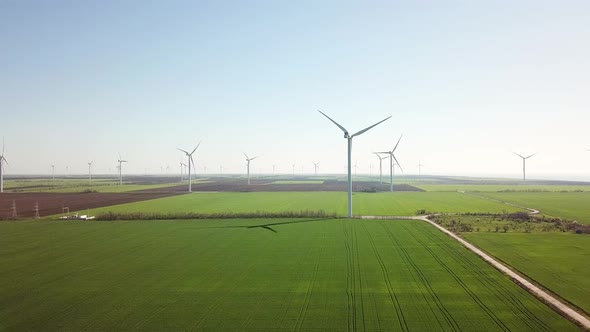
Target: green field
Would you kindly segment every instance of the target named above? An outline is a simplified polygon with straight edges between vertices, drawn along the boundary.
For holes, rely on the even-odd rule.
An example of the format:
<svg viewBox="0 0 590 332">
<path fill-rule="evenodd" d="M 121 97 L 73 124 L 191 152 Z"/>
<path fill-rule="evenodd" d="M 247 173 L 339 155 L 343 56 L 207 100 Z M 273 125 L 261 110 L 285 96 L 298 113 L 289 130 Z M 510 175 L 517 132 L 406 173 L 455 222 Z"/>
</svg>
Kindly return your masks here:
<svg viewBox="0 0 590 332">
<path fill-rule="evenodd" d="M 587 192 L 590 191 L 590 185 L 585 186 L 575 185 L 525 185 L 511 184 L 507 185 L 493 184 L 430 184 L 410 183 L 414 186 L 427 191 L 457 191 L 480 192 L 576 192 L 583 191 Z"/>
<path fill-rule="evenodd" d="M 232 330 L 291 330 L 476 331 L 569 331 L 577 328 L 467 250 L 428 224 L 418 221 L 367 221 L 342 219 L 298 220 L 257 220 L 90 222 L 1 222 L 0 228 L 0 330 Z"/>
<path fill-rule="evenodd" d="M 590 266 L 587 262 L 590 255 L 590 236 L 562 233 L 541 233 L 533 234 L 511 233 L 503 234 L 481 233 L 464 233 L 463 236 L 471 242 L 495 256 L 562 297 L 590 313 Z"/>
<path fill-rule="evenodd" d="M 276 212 L 310 210 L 322 210 L 328 213 L 337 213 L 345 216 L 347 209 L 347 195 L 343 192 L 264 192 L 242 193 L 207 193 L 203 192 L 108 207 L 89 211 L 90 214 L 99 214 L 104 212 L 127 213 L 137 212 L 148 213 L 216 213 L 231 212 L 238 213 L 262 211 L 269 212 Z M 500 213 L 504 211 L 516 211 L 520 209 L 497 202 L 458 193 L 436 192 L 396 192 L 392 193 L 354 193 L 353 198 L 354 215 L 415 215 L 417 210 L 423 209 L 429 212 L 481 212 Z"/>
<path fill-rule="evenodd" d="M 551 193 L 541 192 L 531 192 L 527 193 L 486 193 L 481 195 L 503 201 L 509 202 L 539 210 L 546 215 L 574 220 L 586 224 L 590 224 L 590 192 L 555 192 Z"/>
</svg>

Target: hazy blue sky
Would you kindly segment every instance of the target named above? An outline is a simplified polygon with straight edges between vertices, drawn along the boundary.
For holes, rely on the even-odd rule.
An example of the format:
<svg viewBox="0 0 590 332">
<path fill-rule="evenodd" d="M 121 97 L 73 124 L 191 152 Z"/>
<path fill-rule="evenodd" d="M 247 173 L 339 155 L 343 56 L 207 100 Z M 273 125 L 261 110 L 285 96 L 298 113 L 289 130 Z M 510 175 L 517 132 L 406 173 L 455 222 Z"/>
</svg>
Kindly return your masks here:
<svg viewBox="0 0 590 332">
<path fill-rule="evenodd" d="M 406 174 L 416 173 L 419 159 L 425 166 L 422 172 L 431 174 L 520 176 L 521 161 L 511 151 L 527 154 L 540 152 L 527 163 L 529 177 L 590 178 L 590 93 L 590 1 L 580 1 L 230 1 L 46 1 L 0 0 L 0 134 L 6 140 L 7 174 L 49 173 L 51 164 L 62 174 L 68 164 L 72 173 L 87 173 L 87 161 L 95 160 L 95 173 L 114 172 L 118 151 L 130 162 L 124 168 L 131 173 L 157 173 L 168 164 L 175 173 L 182 156 L 175 148 L 189 149 L 203 140 L 195 156 L 199 173 L 218 171 L 221 164 L 226 172 L 245 172 L 244 153 L 261 156 L 251 163 L 254 173 L 270 172 L 275 163 L 278 171 L 291 173 L 291 163 L 297 163 L 297 172 L 313 172 L 313 161 L 321 162 L 320 172 L 344 172 L 347 145 L 340 130 L 317 112 L 319 108 L 353 132 L 391 115 L 391 119 L 354 140 L 353 159 L 366 174 L 370 164 L 379 165 L 371 151 L 391 149 L 400 134 L 405 134 L 396 154 Z"/>
</svg>

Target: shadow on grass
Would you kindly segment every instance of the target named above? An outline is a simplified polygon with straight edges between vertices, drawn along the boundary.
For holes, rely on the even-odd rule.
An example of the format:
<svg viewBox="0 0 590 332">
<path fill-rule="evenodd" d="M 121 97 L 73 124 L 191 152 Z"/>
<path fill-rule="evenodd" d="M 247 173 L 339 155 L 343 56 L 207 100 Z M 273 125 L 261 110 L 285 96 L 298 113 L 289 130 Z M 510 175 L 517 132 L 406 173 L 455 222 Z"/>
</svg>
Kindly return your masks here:
<svg viewBox="0 0 590 332">
<path fill-rule="evenodd" d="M 279 233 L 270 226 L 277 226 L 295 224 L 313 222 L 332 220 L 332 218 L 322 218 L 320 219 L 300 220 L 281 222 L 269 223 L 257 225 L 242 225 L 228 226 L 224 226 L 202 227 L 205 228 L 244 228 L 248 229 L 261 228 L 266 229 L 275 233 Z"/>
</svg>

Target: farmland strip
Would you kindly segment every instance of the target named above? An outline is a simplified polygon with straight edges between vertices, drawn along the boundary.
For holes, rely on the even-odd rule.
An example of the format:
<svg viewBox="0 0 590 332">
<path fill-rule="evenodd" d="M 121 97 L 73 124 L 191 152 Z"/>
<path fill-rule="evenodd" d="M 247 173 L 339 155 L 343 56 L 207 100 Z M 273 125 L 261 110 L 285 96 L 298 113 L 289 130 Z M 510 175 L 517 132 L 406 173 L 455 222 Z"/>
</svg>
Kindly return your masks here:
<svg viewBox="0 0 590 332">
<path fill-rule="evenodd" d="M 411 265 L 418 276 L 420 280 L 427 290 L 434 301 L 439 310 L 442 314 L 445 321 L 452 331 L 461 331 L 460 327 L 447 309 L 439 298 L 436 292 L 432 287 L 428 279 L 414 261 L 411 256 L 397 238 L 386 225 L 382 222 L 379 223 L 385 230 L 389 237 L 395 245 L 401 251 L 405 258 Z M 441 323 L 438 318 L 438 317 L 434 311 L 433 312 L 439 324 L 444 331 L 445 327 Z M 430 307 L 430 302 L 426 298 L 426 302 Z"/>
<path fill-rule="evenodd" d="M 482 284 L 497 290 L 494 294 L 498 297 L 513 304 L 513 307 L 519 311 L 520 313 L 529 319 L 524 321 L 532 330 L 538 331 L 542 330 L 547 331 L 551 330 L 549 326 L 533 313 L 503 285 L 502 285 L 488 274 L 481 271 L 480 267 L 473 261 L 469 259 L 459 259 L 459 257 L 463 257 L 464 253 L 458 250 L 459 248 L 452 246 L 448 241 L 437 241 L 433 233 L 431 232 L 425 232 L 426 236 L 431 240 L 430 243 L 435 243 L 438 247 L 452 254 L 448 255 L 453 258 L 456 262 L 465 268 L 466 270 L 473 271 L 479 275 L 478 281 Z M 412 232 L 404 225 L 403 226 L 414 239 L 423 245 L 427 245 L 423 241 Z M 531 324 L 536 323 L 536 325 Z"/>
<path fill-rule="evenodd" d="M 393 306 L 396 311 L 397 316 L 401 331 L 409 331 L 406 320 L 405 318 L 393 286 L 392 285 L 386 266 L 377 249 L 372 237 L 366 228 L 366 226 L 363 222 L 363 226 L 368 235 L 369 241 L 382 271 L 383 277 Z"/>
</svg>

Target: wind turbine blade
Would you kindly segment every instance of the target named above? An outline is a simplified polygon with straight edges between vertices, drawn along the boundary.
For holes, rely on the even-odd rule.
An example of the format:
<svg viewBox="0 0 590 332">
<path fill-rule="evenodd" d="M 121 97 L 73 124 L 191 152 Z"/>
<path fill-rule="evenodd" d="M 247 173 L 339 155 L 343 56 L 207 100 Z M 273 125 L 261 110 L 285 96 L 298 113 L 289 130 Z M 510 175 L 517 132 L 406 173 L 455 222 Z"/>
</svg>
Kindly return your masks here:
<svg viewBox="0 0 590 332">
<path fill-rule="evenodd" d="M 253 160 L 259 157 L 257 156 L 254 157 L 249 160 Z"/>
<path fill-rule="evenodd" d="M 402 136 L 403 138 L 403 133 L 398 140 L 398 141 L 392 151 L 392 153 L 395 151 L 398 145 L 401 140 Z"/>
<path fill-rule="evenodd" d="M 383 152 L 375 152 L 375 154 L 391 154 L 391 152 L 390 151 L 387 151 Z"/>
<path fill-rule="evenodd" d="M 249 158 L 247 154 L 243 153 L 246 157 L 247 160 L 249 160 Z"/>
<path fill-rule="evenodd" d="M 537 154 L 538 152 L 535 153 L 526 157 L 525 159 L 527 159 Z"/>
<path fill-rule="evenodd" d="M 199 146 L 200 146 L 201 142 L 200 141 L 191 153 L 190 152 L 191 155 L 196 151 Z"/>
<path fill-rule="evenodd" d="M 188 155 L 190 154 L 186 151 L 182 149 L 178 148 L 176 149 L 179 150 L 183 152 Z"/>
<path fill-rule="evenodd" d="M 324 113 L 318 110 L 318 112 L 319 112 L 327 118 L 342 130 L 345 134 L 345 136 L 348 136 L 348 131 L 342 126 L 328 116 Z"/>
<path fill-rule="evenodd" d="M 522 158 L 525 159 L 523 156 L 515 152 L 513 152 L 513 153 Z"/>
<path fill-rule="evenodd" d="M 196 174 L 196 169 L 195 164 L 191 153 L 190 158 L 194 173 Z"/>
<path fill-rule="evenodd" d="M 392 117 L 390 116 L 386 118 L 385 119 L 378 122 L 373 125 L 362 130 L 352 135 L 351 137 L 354 137 L 360 135 L 376 126 Z"/>
<path fill-rule="evenodd" d="M 395 161 L 399 167 L 402 172 L 403 172 L 403 170 L 400 163 L 398 162 L 395 156 L 395 155 L 392 154 L 392 156 Z"/>
</svg>

